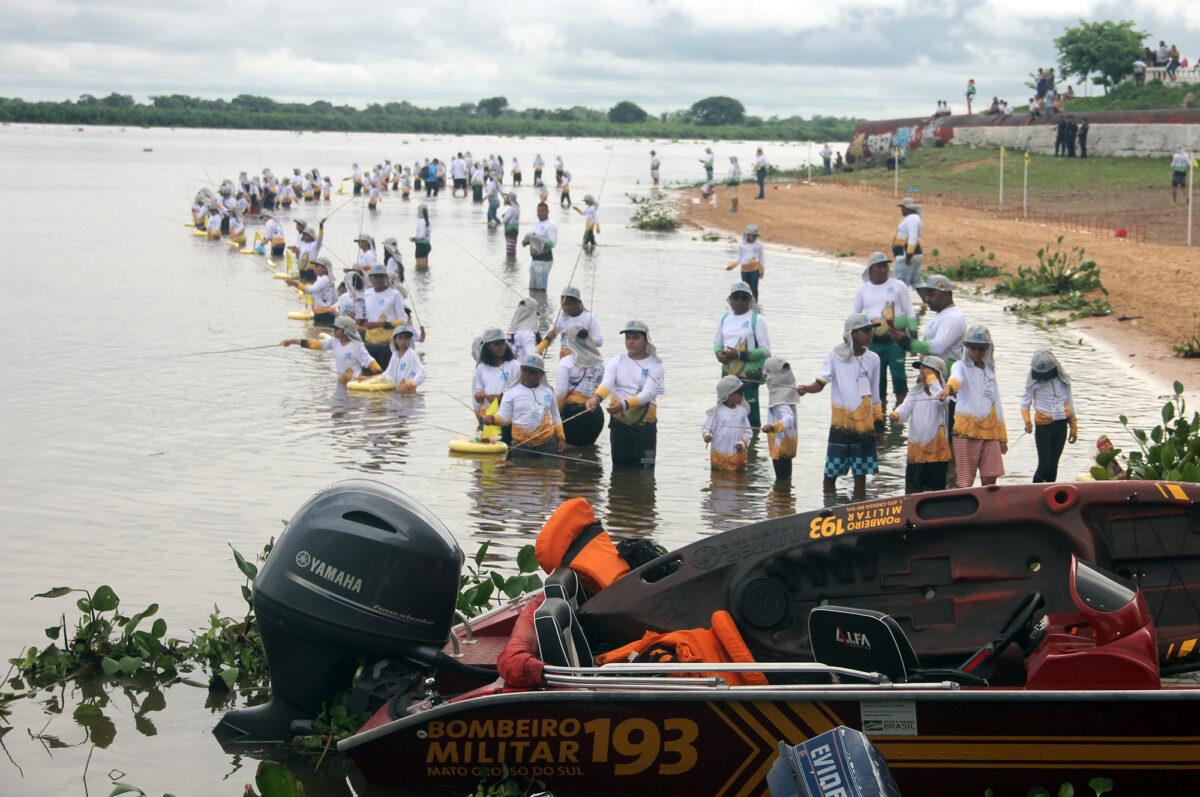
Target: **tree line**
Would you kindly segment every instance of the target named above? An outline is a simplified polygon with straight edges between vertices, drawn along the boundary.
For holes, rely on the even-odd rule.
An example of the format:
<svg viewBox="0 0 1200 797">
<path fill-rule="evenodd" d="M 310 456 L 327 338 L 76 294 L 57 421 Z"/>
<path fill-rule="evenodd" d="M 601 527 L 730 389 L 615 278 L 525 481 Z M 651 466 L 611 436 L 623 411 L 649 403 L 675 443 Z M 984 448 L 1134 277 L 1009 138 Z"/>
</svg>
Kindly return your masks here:
<svg viewBox="0 0 1200 797">
<path fill-rule="evenodd" d="M 0 97 L 0 122 L 132 126 L 451 134 L 734 139 L 846 141 L 851 137 L 857 119 L 819 116 L 762 119 L 747 114 L 738 99 L 709 96 L 682 110 L 652 116 L 633 102 L 623 101 L 606 111 L 582 107 L 514 110 L 503 96 L 436 108 L 421 108 L 406 101 L 368 104 L 363 110 L 322 100 L 309 103 L 287 103 L 256 95 L 239 95 L 230 100 L 194 97 L 182 94 L 152 95 L 147 103 L 136 102 L 132 96 L 114 92 L 103 98 L 84 93 L 76 100 L 28 102 L 21 99 Z"/>
</svg>

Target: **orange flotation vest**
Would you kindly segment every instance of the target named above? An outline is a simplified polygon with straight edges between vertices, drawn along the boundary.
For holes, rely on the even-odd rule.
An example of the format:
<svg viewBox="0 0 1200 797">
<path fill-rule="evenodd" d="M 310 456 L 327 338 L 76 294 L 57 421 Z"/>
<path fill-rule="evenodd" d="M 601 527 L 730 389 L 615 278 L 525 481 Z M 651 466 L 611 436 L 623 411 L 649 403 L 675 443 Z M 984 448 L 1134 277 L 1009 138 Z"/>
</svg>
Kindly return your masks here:
<svg viewBox="0 0 1200 797">
<path fill-rule="evenodd" d="M 548 575 L 557 567 L 569 567 L 577 572 L 585 589 L 594 595 L 629 572 L 630 566 L 619 554 L 609 535 L 597 521 L 591 506 L 585 498 L 573 498 L 558 507 L 540 531 L 535 544 L 535 552 L 538 563 Z"/>
<path fill-rule="evenodd" d="M 722 609 L 712 614 L 712 628 L 683 630 L 664 633 L 647 631 L 642 639 L 598 656 L 597 665 L 635 660 L 649 662 L 738 662 L 751 663 L 755 661 L 739 632 L 730 614 Z M 730 686 L 751 685 L 764 686 L 769 684 L 764 674 L 757 672 L 707 672 L 700 675 L 722 677 Z"/>
</svg>

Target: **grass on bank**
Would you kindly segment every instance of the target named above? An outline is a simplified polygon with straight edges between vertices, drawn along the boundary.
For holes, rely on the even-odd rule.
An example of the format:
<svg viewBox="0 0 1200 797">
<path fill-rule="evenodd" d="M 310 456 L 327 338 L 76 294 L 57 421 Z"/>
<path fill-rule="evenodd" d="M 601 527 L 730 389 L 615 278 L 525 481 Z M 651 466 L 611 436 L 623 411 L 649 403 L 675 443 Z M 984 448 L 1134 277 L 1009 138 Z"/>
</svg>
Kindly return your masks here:
<svg viewBox="0 0 1200 797">
<path fill-rule="evenodd" d="M 1190 92 L 1196 97 L 1200 97 L 1200 84 L 1175 84 L 1154 80 L 1141 85 L 1130 82 L 1120 84 L 1106 94 L 1092 97 L 1077 97 L 1064 103 L 1064 111 L 1068 113 L 1126 110 L 1171 109 L 1183 107 L 1184 100 Z"/>
<path fill-rule="evenodd" d="M 1114 192 L 1170 188 L 1170 158 L 1090 156 L 1086 159 L 1061 157 L 1031 153 L 1028 188 L 1031 193 L 1092 192 Z M 911 150 L 901 162 L 899 180 L 901 192 L 915 191 L 930 196 L 947 193 L 997 196 L 1000 171 L 1000 148 L 952 146 Z M 1023 150 L 1005 150 L 1004 177 L 1006 202 L 1020 201 L 1025 167 Z M 881 166 L 872 166 L 837 175 L 848 180 L 890 189 L 894 179 L 893 171 Z M 1046 137 L 1053 142 L 1054 128 L 1045 127 Z"/>
</svg>

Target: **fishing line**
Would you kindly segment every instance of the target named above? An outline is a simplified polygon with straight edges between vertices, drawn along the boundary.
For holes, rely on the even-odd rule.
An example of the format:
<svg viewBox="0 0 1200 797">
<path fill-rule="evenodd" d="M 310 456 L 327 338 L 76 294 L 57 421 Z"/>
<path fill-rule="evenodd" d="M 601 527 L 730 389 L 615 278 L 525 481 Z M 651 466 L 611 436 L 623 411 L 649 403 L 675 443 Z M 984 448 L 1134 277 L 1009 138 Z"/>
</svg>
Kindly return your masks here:
<svg viewBox="0 0 1200 797">
<path fill-rule="evenodd" d="M 184 358 L 188 357 L 214 355 L 259 350 L 280 347 L 277 343 L 263 345 L 214 351 L 199 352 L 177 355 L 167 358 L 169 359 Z"/>
<path fill-rule="evenodd" d="M 473 254 L 459 243 L 453 238 L 449 239 L 476 262 L 493 276 L 508 290 L 521 299 L 530 298 L 517 291 L 508 284 L 506 280 L 486 265 Z M 535 312 L 542 320 L 551 321 L 540 310 Z"/>
</svg>

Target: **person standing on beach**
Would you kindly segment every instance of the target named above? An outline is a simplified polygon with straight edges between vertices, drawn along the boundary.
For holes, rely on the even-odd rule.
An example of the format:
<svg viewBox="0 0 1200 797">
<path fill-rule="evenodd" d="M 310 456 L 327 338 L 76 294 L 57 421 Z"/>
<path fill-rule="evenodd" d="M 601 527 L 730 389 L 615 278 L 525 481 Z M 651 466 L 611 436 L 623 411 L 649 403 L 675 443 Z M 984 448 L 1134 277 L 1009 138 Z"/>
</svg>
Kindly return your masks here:
<svg viewBox="0 0 1200 797">
<path fill-rule="evenodd" d="M 1054 155 L 1057 157 L 1065 154 L 1066 134 L 1066 130 L 1067 122 L 1065 117 L 1059 119 L 1056 126 L 1056 134 Z"/>
<path fill-rule="evenodd" d="M 713 177 L 714 169 L 713 165 L 714 157 L 711 147 L 706 147 L 705 151 L 705 155 L 700 161 L 704 166 L 706 175 L 706 179 L 709 183 L 713 181 Z"/>
<path fill-rule="evenodd" d="M 741 170 L 736 156 L 729 156 L 730 164 L 727 172 L 726 183 L 728 189 L 731 205 L 728 213 L 734 213 L 738 212 L 738 187 L 740 184 Z"/>
<path fill-rule="evenodd" d="M 898 204 L 902 217 L 894 237 L 892 250 L 895 261 L 896 276 L 900 281 L 914 288 L 922 283 L 921 270 L 923 255 L 921 244 L 921 237 L 923 230 L 922 207 L 907 196 Z"/>
<path fill-rule="evenodd" d="M 1078 128 L 1073 116 L 1068 115 L 1066 118 L 1066 125 L 1064 135 L 1064 141 L 1068 157 L 1072 158 L 1076 157 L 1076 136 Z"/>
<path fill-rule="evenodd" d="M 650 174 L 653 182 L 652 189 L 659 189 L 660 179 L 659 173 L 661 162 L 660 158 L 657 155 L 655 150 L 650 150 Z"/>
<path fill-rule="evenodd" d="M 827 353 L 823 367 L 813 383 L 796 387 L 800 396 L 819 393 L 828 385 L 832 385 L 831 403 L 832 413 L 823 483 L 823 493 L 832 494 L 836 491 L 836 479 L 850 471 L 853 475 L 853 497 L 857 500 L 865 499 L 866 475 L 878 473 L 877 449 L 882 435 L 882 409 L 878 392 L 880 365 L 878 356 L 868 348 L 875 326 L 865 314 L 856 313 L 845 320 L 842 342 Z"/>
<path fill-rule="evenodd" d="M 765 179 L 766 179 L 768 163 L 762 148 L 758 148 L 755 160 L 755 174 L 758 185 L 759 192 L 755 199 L 764 199 Z"/>
<path fill-rule="evenodd" d="M 1173 203 L 1177 202 L 1177 189 L 1182 188 L 1186 188 L 1187 182 L 1187 174 L 1191 159 L 1189 155 L 1181 146 L 1174 155 L 1171 163 L 1172 173 L 1171 183 L 1172 189 L 1172 199 Z M 1189 202 L 1190 199 L 1185 192 L 1185 202 Z"/>
<path fill-rule="evenodd" d="M 823 173 L 826 175 L 832 175 L 832 161 L 833 153 L 828 142 L 826 142 L 819 154 L 821 156 L 823 163 Z"/>
<path fill-rule="evenodd" d="M 1087 141 L 1089 125 L 1085 117 L 1081 117 L 1080 122 L 1078 126 L 1077 137 L 1080 158 L 1087 158 Z"/>
</svg>

